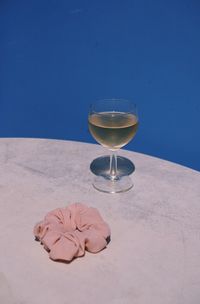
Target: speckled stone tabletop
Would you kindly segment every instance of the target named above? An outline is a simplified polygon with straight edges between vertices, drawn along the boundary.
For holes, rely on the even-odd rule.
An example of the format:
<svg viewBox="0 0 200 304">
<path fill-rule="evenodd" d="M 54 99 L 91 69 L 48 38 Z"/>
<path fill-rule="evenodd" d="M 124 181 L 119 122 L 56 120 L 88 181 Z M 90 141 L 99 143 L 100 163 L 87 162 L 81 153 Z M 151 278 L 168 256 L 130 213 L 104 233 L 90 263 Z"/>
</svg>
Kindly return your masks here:
<svg viewBox="0 0 200 304">
<path fill-rule="evenodd" d="M 41 304 L 45 303 L 74 304 L 106 303 L 113 304 L 150 304 L 200 304 L 200 173 L 179 165 L 141 154 L 127 151 L 120 151 L 120 155 L 126 156 L 134 162 L 136 169 L 131 176 L 135 185 L 130 191 L 120 194 L 107 194 L 96 191 L 91 184 L 93 176 L 89 169 L 90 163 L 93 159 L 107 153 L 101 146 L 71 141 L 48 140 L 38 139 L 0 139 L 0 208 L 1 212 L 0 229 L 0 304 Z M 88 253 L 82 258 L 78 258 L 69 264 L 54 262 L 48 258 L 48 254 L 39 243 L 35 242 L 32 230 L 35 223 L 42 219 L 47 212 L 58 207 L 64 207 L 74 202 L 82 202 L 90 206 L 98 208 L 103 217 L 110 225 L 112 233 L 111 241 L 106 249 L 97 254 Z"/>
</svg>

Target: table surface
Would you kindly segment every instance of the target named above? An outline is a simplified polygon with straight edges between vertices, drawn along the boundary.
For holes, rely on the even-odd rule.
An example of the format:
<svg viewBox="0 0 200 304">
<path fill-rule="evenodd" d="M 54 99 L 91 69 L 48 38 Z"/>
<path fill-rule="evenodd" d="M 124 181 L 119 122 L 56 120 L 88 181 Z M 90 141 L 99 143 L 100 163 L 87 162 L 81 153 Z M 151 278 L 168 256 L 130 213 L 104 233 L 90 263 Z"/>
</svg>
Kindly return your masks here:
<svg viewBox="0 0 200 304">
<path fill-rule="evenodd" d="M 167 304 L 184 303 L 197 304 L 200 300 L 200 173 L 182 166 L 138 153 L 121 150 L 120 155 L 126 156 L 134 162 L 136 169 L 131 176 L 134 182 L 134 188 L 128 192 L 120 194 L 107 194 L 96 191 L 91 184 L 93 176 L 89 169 L 90 162 L 95 158 L 107 152 L 101 146 L 77 142 L 40 139 L 0 139 L 0 206 L 1 210 L 0 233 L 0 303 L 10 304 L 73 303 L 84 303 L 135 304 L 157 303 Z M 111 228 L 112 234 L 111 241 L 106 249 L 97 254 L 86 253 L 84 257 L 75 260 L 69 264 L 54 262 L 48 258 L 48 254 L 39 243 L 34 241 L 32 229 L 35 223 L 42 219 L 47 212 L 58 207 L 63 207 L 74 202 L 83 202 L 98 209 Z"/>
</svg>

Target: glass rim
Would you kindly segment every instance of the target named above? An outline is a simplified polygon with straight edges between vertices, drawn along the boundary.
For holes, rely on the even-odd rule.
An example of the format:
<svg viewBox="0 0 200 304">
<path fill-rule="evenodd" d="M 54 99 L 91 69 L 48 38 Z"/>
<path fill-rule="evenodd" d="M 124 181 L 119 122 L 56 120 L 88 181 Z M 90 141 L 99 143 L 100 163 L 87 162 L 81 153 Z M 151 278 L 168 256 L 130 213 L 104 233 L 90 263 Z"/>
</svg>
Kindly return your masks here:
<svg viewBox="0 0 200 304">
<path fill-rule="evenodd" d="M 101 103 L 102 102 L 116 102 L 114 101 L 119 102 L 125 102 L 131 106 L 132 110 L 132 111 L 130 110 L 125 112 L 126 114 L 133 113 L 133 108 L 134 110 L 134 111 L 137 117 L 138 117 L 138 111 L 137 104 L 135 102 L 128 99 L 120 98 L 105 98 L 101 99 L 98 99 L 90 103 L 89 107 L 90 109 L 90 113 L 99 114 L 100 112 L 95 110 L 94 107 L 95 107 L 95 103 L 96 105 Z"/>
</svg>

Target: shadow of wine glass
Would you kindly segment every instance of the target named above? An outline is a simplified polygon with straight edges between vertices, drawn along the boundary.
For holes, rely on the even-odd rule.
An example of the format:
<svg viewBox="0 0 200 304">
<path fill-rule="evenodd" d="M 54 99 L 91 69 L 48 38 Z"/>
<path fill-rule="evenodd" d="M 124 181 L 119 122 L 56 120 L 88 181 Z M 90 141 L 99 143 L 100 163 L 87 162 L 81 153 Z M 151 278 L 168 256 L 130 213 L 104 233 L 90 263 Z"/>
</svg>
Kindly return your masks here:
<svg viewBox="0 0 200 304">
<path fill-rule="evenodd" d="M 91 172 L 96 175 L 99 176 L 107 177 L 109 175 L 110 169 L 110 156 L 108 155 L 104 156 L 102 156 L 95 159 L 91 162 L 90 167 Z M 127 158 L 121 156 L 117 156 L 117 173 L 119 177 L 124 176 L 126 176 L 132 174 L 135 170 L 135 166 L 132 161 L 131 161 Z"/>
</svg>

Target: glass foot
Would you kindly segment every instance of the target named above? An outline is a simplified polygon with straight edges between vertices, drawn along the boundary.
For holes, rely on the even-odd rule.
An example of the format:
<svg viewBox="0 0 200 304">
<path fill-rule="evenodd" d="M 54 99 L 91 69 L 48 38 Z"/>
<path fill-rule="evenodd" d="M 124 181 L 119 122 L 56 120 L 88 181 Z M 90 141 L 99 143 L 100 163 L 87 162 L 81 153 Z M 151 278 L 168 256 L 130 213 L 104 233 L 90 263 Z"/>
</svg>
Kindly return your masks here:
<svg viewBox="0 0 200 304">
<path fill-rule="evenodd" d="M 102 192 L 109 193 L 118 193 L 125 192 L 129 190 L 133 187 L 133 184 L 131 178 L 128 176 L 122 176 L 117 178 L 119 179 L 113 180 L 109 179 L 102 176 L 95 176 L 94 179 L 93 184 L 94 188 Z"/>
<path fill-rule="evenodd" d="M 106 156 L 99 157 L 95 159 L 94 159 L 90 165 L 90 169 L 92 173 L 98 176 L 106 177 L 109 175 L 110 171 L 110 156 L 108 155 Z M 135 171 L 135 167 L 133 163 L 130 160 L 126 158 L 121 156 L 117 156 L 117 173 L 119 177 L 126 176 L 131 174 Z"/>
</svg>

